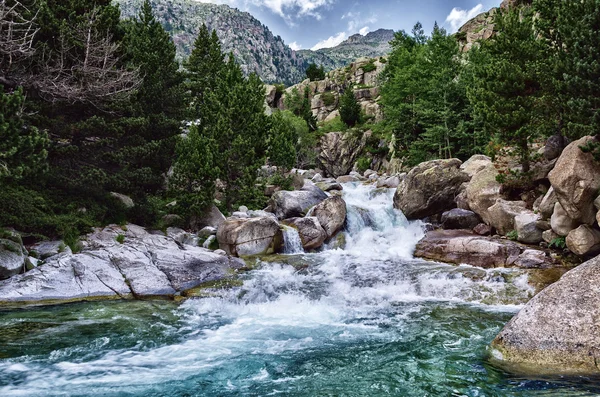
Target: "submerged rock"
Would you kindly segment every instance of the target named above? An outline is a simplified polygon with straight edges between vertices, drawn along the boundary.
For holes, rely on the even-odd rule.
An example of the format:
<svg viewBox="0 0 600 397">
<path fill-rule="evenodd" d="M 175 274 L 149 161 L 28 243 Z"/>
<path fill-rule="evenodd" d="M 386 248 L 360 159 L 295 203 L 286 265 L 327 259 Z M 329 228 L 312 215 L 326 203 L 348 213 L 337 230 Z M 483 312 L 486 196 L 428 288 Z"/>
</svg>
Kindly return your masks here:
<svg viewBox="0 0 600 397">
<path fill-rule="evenodd" d="M 126 231 L 117 226 L 97 230 L 82 241 L 83 251 L 77 254 L 64 254 L 51 257 L 43 264 L 24 274 L 17 275 L 0 283 L 0 305 L 23 302 L 48 304 L 95 299 L 107 299 L 138 298 L 158 296 L 171 296 L 209 281 L 217 280 L 229 276 L 232 270 L 243 267 L 244 263 L 240 260 L 214 254 L 202 248 L 187 246 L 183 249 L 170 237 L 149 233 L 139 226 L 128 225 Z M 124 236 L 121 244 L 116 237 L 120 235 Z"/>
<path fill-rule="evenodd" d="M 559 281 L 545 289 L 530 301 L 504 328 L 492 343 L 492 355 L 495 361 L 512 369 L 549 373 L 600 373 L 599 361 L 600 357 L 600 324 L 598 320 L 600 313 L 600 257 L 596 257 L 565 274 Z"/>
</svg>

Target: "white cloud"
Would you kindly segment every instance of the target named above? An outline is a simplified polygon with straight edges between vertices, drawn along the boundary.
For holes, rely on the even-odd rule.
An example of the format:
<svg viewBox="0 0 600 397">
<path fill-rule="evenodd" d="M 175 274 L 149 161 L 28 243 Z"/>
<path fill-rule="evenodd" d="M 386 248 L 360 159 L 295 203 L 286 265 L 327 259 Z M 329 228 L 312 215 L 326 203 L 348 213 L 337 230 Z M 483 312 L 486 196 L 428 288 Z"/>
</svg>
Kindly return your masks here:
<svg viewBox="0 0 600 397">
<path fill-rule="evenodd" d="M 363 36 L 364 36 L 370 32 L 370 30 L 369 26 L 366 26 L 362 28 L 359 31 L 359 33 Z"/>
<path fill-rule="evenodd" d="M 334 47 L 338 45 L 342 42 L 348 38 L 346 37 L 348 37 L 346 32 L 340 32 L 334 36 L 331 36 L 327 39 L 320 41 L 310 49 L 314 51 L 323 48 L 329 48 Z"/>
<path fill-rule="evenodd" d="M 364 18 L 360 12 L 354 12 L 350 11 L 342 16 L 340 20 L 347 20 L 347 30 L 348 34 L 353 34 L 358 31 L 360 26 L 364 26 L 366 24 L 373 24 L 377 22 L 377 16 L 373 14 Z"/>
<path fill-rule="evenodd" d="M 451 30 L 452 33 L 456 32 L 462 25 L 482 12 L 483 8 L 483 4 L 479 4 L 469 10 L 465 10 L 455 7 L 446 18 L 446 22 L 450 24 Z"/>
<path fill-rule="evenodd" d="M 300 16 L 310 16 L 317 19 L 321 19 L 320 9 L 328 6 L 336 0 L 249 0 L 255 5 L 268 8 L 273 12 L 279 15 L 287 21 L 291 21 L 293 17 Z"/>
<path fill-rule="evenodd" d="M 302 45 L 300 45 L 295 41 L 291 43 L 290 42 L 289 46 L 292 50 L 297 51 L 302 49 Z"/>
</svg>

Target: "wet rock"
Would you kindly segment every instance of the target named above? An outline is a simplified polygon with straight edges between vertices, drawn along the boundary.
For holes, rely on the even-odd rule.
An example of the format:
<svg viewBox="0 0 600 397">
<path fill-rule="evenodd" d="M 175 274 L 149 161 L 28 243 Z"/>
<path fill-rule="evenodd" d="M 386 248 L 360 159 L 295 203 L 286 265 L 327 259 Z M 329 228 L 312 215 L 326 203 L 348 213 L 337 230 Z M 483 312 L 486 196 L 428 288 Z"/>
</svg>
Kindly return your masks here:
<svg viewBox="0 0 600 397">
<path fill-rule="evenodd" d="M 592 225 L 595 221 L 595 217 L 596 211 L 593 204 L 594 199 L 597 197 L 600 186 L 600 164 L 596 161 L 591 153 L 585 153 L 579 148 L 595 140 L 591 137 L 585 137 L 572 143 L 565 148 L 560 157 L 555 167 L 550 174 L 549 178 L 558 199 L 564 210 L 572 220 L 582 223 Z"/>
<path fill-rule="evenodd" d="M 444 229 L 472 229 L 476 227 L 481 221 L 479 217 L 474 212 L 457 208 L 443 213 L 441 219 L 441 224 Z"/>
<path fill-rule="evenodd" d="M 23 302 L 54 304 L 55 303 L 104 298 L 109 299 L 117 299 L 138 297 L 171 296 L 206 282 L 228 277 L 231 271 L 244 266 L 242 261 L 214 254 L 202 248 L 187 246 L 183 249 L 172 238 L 150 233 L 137 225 L 127 225 L 126 231 L 116 225 L 98 229 L 83 240 L 83 251 L 77 254 L 59 255 L 51 257 L 42 265 L 26 273 L 18 275 L 0 283 L 0 304 Z M 117 235 L 123 235 L 125 240 L 122 244 L 116 241 Z"/>
<path fill-rule="evenodd" d="M 218 228 L 217 237 L 221 249 L 222 249 L 230 255 L 241 256 L 261 255 L 274 253 L 280 251 L 283 239 L 279 224 L 275 219 L 268 217 L 262 218 L 254 218 L 242 219 L 230 218 Z"/>
<path fill-rule="evenodd" d="M 318 219 L 320 224 L 326 233 L 326 238 L 332 238 L 335 234 L 341 230 L 345 223 L 347 213 L 345 201 L 340 197 L 332 197 L 325 200 L 310 210 L 307 216 L 313 216 Z"/>
<path fill-rule="evenodd" d="M 466 190 L 469 208 L 480 216 L 486 224 L 491 224 L 491 220 L 489 212 L 489 208 L 493 206 L 500 197 L 501 185 L 497 182 L 496 177 L 498 173 L 495 167 L 491 163 L 474 175 L 468 185 Z"/>
<path fill-rule="evenodd" d="M 509 368 L 539 373 L 598 373 L 598 363 L 600 348 L 600 324 L 598 320 L 600 313 L 600 257 L 597 257 L 568 272 L 558 281 L 545 289 L 531 300 L 502 330 L 492 343 L 492 357 L 500 364 Z"/>
<path fill-rule="evenodd" d="M 276 215 L 279 220 L 296 217 L 302 217 L 314 206 L 328 198 L 327 194 L 309 181 L 305 181 L 302 189 L 294 191 L 281 191 L 274 194 L 270 200 L 268 210 Z"/>
<path fill-rule="evenodd" d="M 578 227 L 580 223 L 573 220 L 569 216 L 562 206 L 558 201 L 555 205 L 554 211 L 551 218 L 551 226 L 553 231 L 559 235 L 565 237 L 573 230 Z"/>
<path fill-rule="evenodd" d="M 327 238 L 327 234 L 316 217 L 307 217 L 303 218 L 292 218 L 283 221 L 283 224 L 297 229 L 304 249 L 307 251 L 313 250 L 321 247 Z"/>
<path fill-rule="evenodd" d="M 399 186 L 394 196 L 394 208 L 400 209 L 408 219 L 420 219 L 455 207 L 454 197 L 459 193 L 462 183 L 468 181 L 469 177 L 459 169 L 461 161 L 457 159 L 449 160 L 435 160 L 423 163 L 413 168 Z"/>
<path fill-rule="evenodd" d="M 391 176 L 393 177 L 382 178 L 378 180 L 377 184 L 377 188 L 397 188 L 400 184 L 402 179 L 398 176 Z M 406 176 L 406 174 L 403 175 Z"/>
<path fill-rule="evenodd" d="M 524 256 L 520 256 L 529 248 L 507 240 L 481 236 L 462 230 L 435 230 L 427 233 L 424 239 L 417 244 L 415 255 L 417 257 L 454 264 L 465 264 L 485 268 L 508 267 L 518 267 L 520 264 L 527 267 L 532 265 L 527 260 L 531 258 L 534 253 L 530 252 Z M 545 262 L 538 266 L 555 266 L 555 262 L 544 254 Z"/>
<path fill-rule="evenodd" d="M 566 244 L 570 251 L 577 255 L 583 256 L 586 255 L 594 255 L 600 253 L 600 231 L 597 230 L 588 225 L 581 225 L 580 227 L 570 232 L 566 238 Z"/>
<path fill-rule="evenodd" d="M 526 269 L 537 268 L 542 268 L 548 266 L 549 259 L 547 255 L 544 251 L 529 249 L 520 254 L 515 261 L 513 265 L 517 267 Z"/>
</svg>

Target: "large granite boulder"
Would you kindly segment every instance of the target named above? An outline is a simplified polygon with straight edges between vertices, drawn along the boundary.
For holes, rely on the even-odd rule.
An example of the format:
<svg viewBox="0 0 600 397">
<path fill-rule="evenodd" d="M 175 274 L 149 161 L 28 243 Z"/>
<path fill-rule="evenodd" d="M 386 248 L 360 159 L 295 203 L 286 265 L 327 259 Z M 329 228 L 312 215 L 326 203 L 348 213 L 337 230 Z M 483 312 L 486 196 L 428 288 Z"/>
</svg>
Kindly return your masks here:
<svg viewBox="0 0 600 397">
<path fill-rule="evenodd" d="M 588 225 L 582 225 L 571 231 L 566 238 L 566 244 L 570 251 L 580 256 L 597 254 L 600 253 L 600 231 L 597 230 Z"/>
<path fill-rule="evenodd" d="M 595 221 L 596 210 L 593 204 L 600 188 L 600 164 L 594 158 L 593 154 L 583 152 L 581 147 L 595 140 L 591 137 L 585 137 L 568 145 L 561 154 L 556 165 L 549 175 L 549 179 L 554 189 L 558 200 L 567 214 L 571 219 L 580 223 L 592 225 Z"/>
<path fill-rule="evenodd" d="M 321 247 L 327 238 L 327 234 L 316 217 L 307 217 L 303 218 L 293 218 L 283 221 L 283 224 L 297 229 L 304 249 L 307 251 L 313 250 Z"/>
<path fill-rule="evenodd" d="M 515 221 L 515 217 L 523 213 L 527 212 L 526 203 L 521 201 L 509 201 L 501 199 L 498 199 L 495 204 L 488 209 L 488 223 L 496 229 L 500 235 L 505 235 L 516 229 Z"/>
<path fill-rule="evenodd" d="M 460 192 L 461 185 L 469 180 L 469 176 L 459 169 L 462 163 L 458 158 L 448 160 L 435 160 L 422 163 L 412 169 L 398 187 L 394 197 L 394 207 L 401 210 L 408 219 L 421 219 L 454 208 L 456 195 Z"/>
<path fill-rule="evenodd" d="M 327 234 L 327 238 L 333 237 L 336 233 L 340 231 L 345 224 L 347 212 L 345 201 L 340 196 L 335 196 L 325 200 L 310 210 L 307 216 L 313 216 L 317 218 L 320 224 Z"/>
<path fill-rule="evenodd" d="M 532 299 L 502 330 L 492 343 L 492 356 L 497 362 L 510 368 L 545 373 L 592 373 L 596 374 L 600 371 L 598 364 L 600 357 L 600 324 L 598 320 L 600 313 L 600 257 L 596 257 L 565 274 L 559 281 L 548 287 Z"/>
<path fill-rule="evenodd" d="M 243 267 L 244 263 L 237 259 L 214 254 L 202 248 L 187 246 L 183 249 L 171 238 L 158 234 L 151 234 L 139 226 L 127 225 L 127 230 L 114 226 L 96 230 L 82 241 L 83 250 L 76 254 L 64 254 L 52 256 L 43 264 L 28 272 L 0 282 L 0 305 L 23 302 L 41 304 L 45 303 L 50 304 L 95 299 L 124 299 L 162 296 L 171 297 L 197 287 L 204 283 L 230 277 L 231 271 Z"/>
<path fill-rule="evenodd" d="M 490 224 L 490 220 L 489 208 L 493 206 L 500 197 L 501 186 L 496 179 L 498 172 L 492 164 L 488 164 L 481 170 L 474 175 L 468 184 L 466 190 L 467 200 L 469 208 L 480 216 L 486 224 Z"/>
<path fill-rule="evenodd" d="M 277 192 L 271 197 L 268 210 L 273 213 L 281 220 L 296 217 L 303 217 L 314 206 L 328 198 L 327 194 L 312 183 L 311 181 L 305 180 L 303 187 L 299 190 L 293 191 L 281 191 Z"/>
<path fill-rule="evenodd" d="M 482 236 L 463 230 L 436 230 L 427 233 L 425 237 L 416 246 L 415 257 L 453 264 L 466 264 L 484 268 L 521 267 L 525 268 L 540 267 L 550 267 L 555 265 L 554 260 L 546 255 L 543 251 L 534 250 L 520 244 L 510 241 L 489 237 Z"/>
<path fill-rule="evenodd" d="M 218 229 L 217 234 L 217 238 L 220 248 L 230 255 L 239 256 L 261 255 L 274 253 L 280 251 L 283 241 L 283 235 L 279 223 L 274 218 L 268 217 L 260 217 L 258 218 L 231 218 L 225 221 Z"/>
</svg>

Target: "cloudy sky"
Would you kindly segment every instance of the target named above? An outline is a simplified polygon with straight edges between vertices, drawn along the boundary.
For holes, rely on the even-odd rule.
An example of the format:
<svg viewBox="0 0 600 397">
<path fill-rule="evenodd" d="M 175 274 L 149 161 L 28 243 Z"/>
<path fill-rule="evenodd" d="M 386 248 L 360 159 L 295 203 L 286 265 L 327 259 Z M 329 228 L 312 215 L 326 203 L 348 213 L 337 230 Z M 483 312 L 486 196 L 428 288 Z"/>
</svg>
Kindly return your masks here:
<svg viewBox="0 0 600 397">
<path fill-rule="evenodd" d="M 288 45 L 295 49 L 315 49 L 334 46 L 353 34 L 358 33 L 365 34 L 370 31 L 382 28 L 410 31 L 415 22 L 420 21 L 429 33 L 435 21 L 448 30 L 454 32 L 466 21 L 480 13 L 500 4 L 501 0 L 371 0 L 364 1 L 352 0 L 196 0 L 198 1 L 227 4 L 238 9 L 249 12 L 272 30 L 275 35 L 280 35 Z"/>
</svg>

